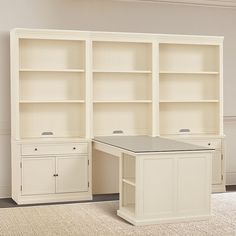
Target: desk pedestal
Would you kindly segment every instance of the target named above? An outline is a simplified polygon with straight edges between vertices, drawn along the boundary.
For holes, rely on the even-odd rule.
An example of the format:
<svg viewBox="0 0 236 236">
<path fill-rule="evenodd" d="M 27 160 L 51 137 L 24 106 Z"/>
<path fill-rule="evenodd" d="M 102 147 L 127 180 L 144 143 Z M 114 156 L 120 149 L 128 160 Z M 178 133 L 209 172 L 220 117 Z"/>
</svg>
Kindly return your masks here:
<svg viewBox="0 0 236 236">
<path fill-rule="evenodd" d="M 180 221 L 201 220 L 206 219 L 210 216 L 211 178 L 211 165 L 212 151 L 196 151 L 188 152 L 184 152 L 141 153 L 143 154 L 122 153 L 120 159 L 120 175 L 119 182 L 120 190 L 120 204 L 117 213 L 118 215 L 134 225 L 141 225 Z"/>
</svg>

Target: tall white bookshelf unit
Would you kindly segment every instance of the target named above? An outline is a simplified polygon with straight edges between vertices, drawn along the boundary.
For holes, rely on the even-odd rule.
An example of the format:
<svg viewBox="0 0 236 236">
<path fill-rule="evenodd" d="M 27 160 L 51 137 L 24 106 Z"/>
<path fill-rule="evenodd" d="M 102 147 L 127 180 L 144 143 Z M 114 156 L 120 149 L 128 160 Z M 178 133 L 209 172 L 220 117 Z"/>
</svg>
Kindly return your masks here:
<svg viewBox="0 0 236 236">
<path fill-rule="evenodd" d="M 27 30 L 13 30 L 11 34 L 11 65 L 12 79 L 11 83 L 12 97 L 12 197 L 18 204 L 30 203 L 64 201 L 87 200 L 91 199 L 91 169 L 89 163 L 91 155 L 89 137 L 89 110 L 88 73 L 88 62 L 86 56 L 89 44 L 87 35 L 83 33 L 71 33 L 55 31 Z"/>
<path fill-rule="evenodd" d="M 94 136 L 113 135 L 139 135 L 162 136 L 202 145 L 211 146 L 217 149 L 213 159 L 213 191 L 225 191 L 223 129 L 223 37 L 169 35 L 96 32 L 21 29 L 16 29 L 11 32 L 11 63 L 12 131 L 12 197 L 18 204 L 45 202 L 87 200 L 92 198 L 91 140 Z M 99 182 L 98 176 L 97 186 L 110 183 Z M 93 159 L 101 155 L 94 152 Z"/>
</svg>

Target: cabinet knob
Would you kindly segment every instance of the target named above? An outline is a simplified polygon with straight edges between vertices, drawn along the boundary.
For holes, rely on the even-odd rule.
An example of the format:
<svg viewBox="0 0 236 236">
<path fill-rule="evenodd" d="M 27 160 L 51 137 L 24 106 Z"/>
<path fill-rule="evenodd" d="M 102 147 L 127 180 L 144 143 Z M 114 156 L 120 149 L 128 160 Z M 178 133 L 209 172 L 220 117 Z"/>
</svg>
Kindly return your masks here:
<svg viewBox="0 0 236 236">
<path fill-rule="evenodd" d="M 76 150 L 76 147 L 73 147 L 73 150 Z"/>
<path fill-rule="evenodd" d="M 208 143 L 208 146 L 212 145 L 210 144 L 212 143 Z"/>
<path fill-rule="evenodd" d="M 37 151 L 39 149 L 36 148 L 33 150 Z"/>
</svg>

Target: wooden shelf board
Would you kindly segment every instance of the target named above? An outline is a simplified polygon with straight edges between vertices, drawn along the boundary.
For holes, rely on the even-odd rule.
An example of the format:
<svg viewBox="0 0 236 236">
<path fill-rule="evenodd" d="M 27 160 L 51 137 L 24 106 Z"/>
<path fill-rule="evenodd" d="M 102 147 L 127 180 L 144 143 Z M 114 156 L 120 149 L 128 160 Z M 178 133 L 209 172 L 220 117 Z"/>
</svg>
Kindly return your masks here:
<svg viewBox="0 0 236 236">
<path fill-rule="evenodd" d="M 107 100 L 103 101 L 99 100 L 101 101 L 97 100 L 94 100 L 93 103 L 149 103 L 153 102 L 150 100 L 127 100 L 121 101 L 123 100 L 115 101 L 109 101 Z"/>
<path fill-rule="evenodd" d="M 135 178 L 123 178 L 122 180 L 123 182 L 132 186 L 135 186 Z"/>
<path fill-rule="evenodd" d="M 218 100 L 161 100 L 158 102 L 163 103 L 217 103 L 220 101 Z"/>
<path fill-rule="evenodd" d="M 150 70 L 126 70 L 128 71 L 124 70 L 93 70 L 93 73 L 130 73 L 145 74 L 149 74 L 153 72 Z"/>
<path fill-rule="evenodd" d="M 85 101 L 83 100 L 56 100 L 58 101 L 54 100 L 44 100 L 46 101 L 38 100 L 20 100 L 19 103 L 24 104 L 29 104 L 44 103 L 85 103 Z"/>
<path fill-rule="evenodd" d="M 40 69 L 36 69 L 22 68 L 18 71 L 23 72 L 85 72 L 85 70 L 83 69 L 42 69 L 44 68 Z"/>
</svg>

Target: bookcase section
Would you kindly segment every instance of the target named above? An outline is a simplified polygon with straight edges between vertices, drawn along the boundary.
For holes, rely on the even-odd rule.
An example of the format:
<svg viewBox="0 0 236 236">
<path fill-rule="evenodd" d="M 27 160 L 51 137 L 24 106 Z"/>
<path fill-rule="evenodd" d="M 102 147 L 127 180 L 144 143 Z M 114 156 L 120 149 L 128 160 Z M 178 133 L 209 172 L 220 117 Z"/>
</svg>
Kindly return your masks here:
<svg viewBox="0 0 236 236">
<path fill-rule="evenodd" d="M 46 202 L 92 200 L 92 188 L 91 177 L 92 169 L 90 147 L 84 153 L 79 148 L 83 143 L 91 147 L 93 136 L 116 135 L 140 135 L 161 136 L 189 142 L 196 138 L 193 142 L 205 144 L 206 140 L 220 141 L 212 163 L 213 169 L 213 191 L 221 192 L 225 191 L 223 113 L 223 37 L 209 36 L 199 36 L 123 33 L 28 29 L 14 29 L 11 33 L 11 115 L 12 155 L 12 198 L 19 204 Z M 93 177 L 97 194 L 114 193 L 116 188 L 111 180 L 118 180 L 118 171 L 117 160 L 113 161 L 110 155 L 94 151 Z M 131 157 L 125 156 L 122 161 L 125 166 L 121 186 L 123 191 L 122 208 L 135 215 L 136 195 L 135 163 Z M 50 152 L 38 151 L 39 145 L 45 145 Z M 25 145 L 30 147 L 30 155 L 24 155 Z M 37 177 L 30 179 L 34 171 L 39 166 Z M 61 176 L 57 176 L 55 170 L 60 170 Z M 39 183 L 42 175 L 45 183 Z M 55 190 L 56 183 L 60 190 Z"/>
</svg>

